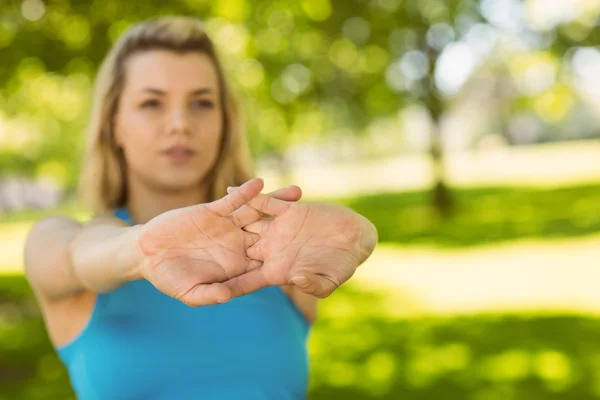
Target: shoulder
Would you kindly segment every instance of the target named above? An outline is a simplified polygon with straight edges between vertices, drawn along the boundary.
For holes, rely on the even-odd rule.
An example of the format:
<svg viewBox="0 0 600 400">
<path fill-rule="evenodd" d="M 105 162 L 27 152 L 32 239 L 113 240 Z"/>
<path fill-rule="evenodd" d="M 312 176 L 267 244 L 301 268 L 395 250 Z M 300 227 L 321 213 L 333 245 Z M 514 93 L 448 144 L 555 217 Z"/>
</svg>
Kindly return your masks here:
<svg viewBox="0 0 600 400">
<path fill-rule="evenodd" d="M 86 226 L 107 223 L 115 224 L 114 223 L 126 225 L 123 221 L 115 216 L 114 212 L 108 212 L 95 214 L 88 221 L 82 222 L 68 216 L 56 214 L 45 217 L 34 223 L 28 234 L 25 247 L 36 247 L 40 242 L 44 243 L 48 239 L 52 238 L 60 240 L 69 238 L 85 225 Z"/>
<path fill-rule="evenodd" d="M 56 239 L 65 236 L 69 236 L 79 229 L 82 224 L 74 219 L 63 215 L 52 215 L 39 220 L 33 225 L 28 234 L 25 244 L 25 249 L 27 253 L 28 248 L 34 247 L 36 248 L 48 240 L 53 238 Z"/>
<path fill-rule="evenodd" d="M 81 222 L 73 218 L 62 215 L 51 215 L 34 223 L 26 238 L 23 251 L 25 273 L 34 289 L 40 286 L 49 286 L 49 281 L 71 279 L 73 274 L 71 270 L 70 247 L 73 241 L 85 226 L 96 224 L 124 224 L 120 219 L 107 215 L 99 215 L 86 222 Z"/>
</svg>

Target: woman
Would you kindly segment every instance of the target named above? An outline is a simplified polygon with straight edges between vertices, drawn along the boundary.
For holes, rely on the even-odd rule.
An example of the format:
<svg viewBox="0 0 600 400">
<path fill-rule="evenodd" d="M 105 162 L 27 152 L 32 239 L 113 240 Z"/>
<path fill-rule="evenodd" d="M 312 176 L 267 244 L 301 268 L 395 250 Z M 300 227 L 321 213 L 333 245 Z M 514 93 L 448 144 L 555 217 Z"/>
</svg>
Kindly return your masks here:
<svg viewBox="0 0 600 400">
<path fill-rule="evenodd" d="M 70 375 L 71 382 L 79 399 L 305 399 L 307 387 L 306 337 L 316 316 L 316 299 L 326 297 L 339 287 L 371 253 L 378 238 L 372 224 L 363 217 L 341 206 L 299 202 L 300 188 L 293 186 L 265 195 L 260 193 L 264 182 L 252 176 L 235 102 L 212 44 L 197 20 L 175 17 L 150 20 L 134 26 L 119 39 L 103 63 L 96 82 L 88 148 L 80 188 L 97 215 L 85 225 L 60 215 L 38 221 L 28 236 L 25 251 L 26 273 L 40 303 L 50 337 Z"/>
</svg>

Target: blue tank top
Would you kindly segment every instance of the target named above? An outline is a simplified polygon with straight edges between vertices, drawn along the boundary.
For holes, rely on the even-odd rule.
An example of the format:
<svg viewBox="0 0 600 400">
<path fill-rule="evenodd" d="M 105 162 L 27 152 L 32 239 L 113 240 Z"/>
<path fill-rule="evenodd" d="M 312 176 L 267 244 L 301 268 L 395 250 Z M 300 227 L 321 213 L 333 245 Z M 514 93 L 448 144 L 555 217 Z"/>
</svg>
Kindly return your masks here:
<svg viewBox="0 0 600 400">
<path fill-rule="evenodd" d="M 222 304 L 192 308 L 160 292 L 148 280 L 130 282 L 112 292 L 99 294 L 89 322 L 81 334 L 68 344 L 55 350 L 69 371 L 70 380 L 79 400 L 101 400 L 140 399 L 150 400 L 227 399 L 305 399 L 307 395 L 308 365 L 306 346 L 310 325 L 280 287 L 268 287 Z M 125 209 L 120 209 L 114 214 L 130 224 L 130 217 Z"/>
</svg>

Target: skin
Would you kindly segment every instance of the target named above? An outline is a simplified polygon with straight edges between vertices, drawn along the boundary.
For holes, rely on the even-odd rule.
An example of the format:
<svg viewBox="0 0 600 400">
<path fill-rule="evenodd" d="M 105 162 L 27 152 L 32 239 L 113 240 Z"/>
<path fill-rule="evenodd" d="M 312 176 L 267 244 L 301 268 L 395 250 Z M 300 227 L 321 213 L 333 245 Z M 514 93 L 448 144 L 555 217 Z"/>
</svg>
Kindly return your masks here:
<svg viewBox="0 0 600 400">
<path fill-rule="evenodd" d="M 145 232 L 154 228 L 184 232 L 183 239 L 196 247 L 196 265 L 201 262 L 208 263 L 206 275 L 212 279 L 211 296 L 200 296 L 209 288 L 210 280 L 182 283 L 188 275 L 178 274 L 179 282 L 153 282 L 159 289 L 190 304 L 203 304 L 210 301 L 225 301 L 269 285 L 286 286 L 286 292 L 310 320 L 314 318 L 317 297 L 326 297 L 351 277 L 357 267 L 373 249 L 377 237 L 374 227 L 361 216 L 347 209 L 319 203 L 301 204 L 264 201 L 265 197 L 257 197 L 238 215 L 248 215 L 248 231 L 260 236 L 256 247 L 240 234 L 227 236 L 231 223 L 215 225 L 225 230 L 217 232 L 211 230 L 219 239 L 202 242 L 195 238 L 201 231 L 203 239 L 211 236 L 205 232 L 217 222 L 206 218 L 212 215 L 205 209 L 191 217 L 186 215 L 173 219 L 170 229 L 159 225 L 153 220 Z M 153 51 L 134 56 L 128 63 L 126 83 L 115 119 L 115 131 L 117 142 L 123 149 L 127 160 L 130 196 L 128 207 L 136 223 L 144 223 L 154 216 L 167 210 L 202 203 L 205 197 L 204 176 L 216 159 L 222 130 L 220 98 L 217 74 L 213 64 L 207 56 L 198 53 L 178 54 L 162 51 Z M 174 143 L 186 144 L 198 152 L 198 156 L 186 165 L 172 166 L 159 152 Z M 166 279 L 159 271 L 170 271 L 168 262 L 145 261 L 143 265 L 160 265 L 156 268 L 146 270 L 143 278 L 151 280 Z M 148 259 L 152 246 L 148 234 L 141 239 L 144 256 Z M 256 211 L 277 216 L 274 220 L 260 220 Z M 208 252 L 210 241 L 219 243 L 220 248 Z M 246 257 L 266 264 L 251 263 L 240 254 L 246 248 Z M 222 265 L 238 265 L 228 272 Z M 186 217 L 197 222 L 189 227 Z M 255 210 L 254 219 L 249 217 L 250 208 Z M 323 230 L 322 221 L 330 221 Z"/>
<path fill-rule="evenodd" d="M 159 227 L 153 218 L 165 212 L 204 203 L 207 197 L 204 179 L 217 157 L 223 128 L 221 101 L 217 72 L 211 60 L 205 55 L 198 53 L 178 54 L 166 51 L 151 51 L 135 55 L 127 61 L 125 83 L 114 120 L 115 141 L 123 149 L 128 167 L 128 198 L 127 207 L 135 224 L 149 223 L 159 230 L 180 229 L 174 219 L 172 227 Z M 212 304 L 225 301 L 234 295 L 228 286 L 214 282 L 210 288 L 208 280 L 185 283 L 178 282 L 175 287 L 167 289 L 173 282 L 155 282 L 167 277 L 158 274 L 160 270 L 168 272 L 167 268 L 145 268 L 140 274 L 141 279 L 149 279 L 159 288 L 191 305 Z M 283 289 L 300 309 L 308 320 L 313 321 L 316 316 L 316 298 L 305 294 L 293 286 L 282 283 Z M 174 165 L 161 155 L 161 151 L 175 144 L 183 144 L 197 151 L 197 155 L 186 165 Z M 149 228 L 145 228 L 146 234 L 140 237 L 142 265 L 167 265 L 166 261 L 159 263 L 150 239 Z M 226 253 L 230 255 L 237 254 L 232 249 L 249 240 L 220 232 L 220 242 L 228 249 Z M 295 201 L 301 197 L 300 188 L 292 186 L 276 194 L 281 199 Z M 246 269 L 254 268 L 258 264 L 225 258 L 221 256 L 221 265 L 231 263 L 238 265 L 234 272 L 241 273 Z M 213 271 L 212 279 L 232 278 L 233 271 L 216 273 L 216 266 Z M 198 258 L 200 253 L 209 258 L 215 255 L 214 249 L 211 256 L 207 256 L 211 251 L 197 251 L 196 263 L 207 260 Z M 189 234 L 185 240 L 190 240 L 199 248 L 203 248 L 192 238 L 194 230 L 186 230 Z M 192 217 L 196 221 L 202 221 L 205 214 Z M 207 226 L 198 224 L 196 228 L 203 232 Z M 251 212 L 247 206 L 238 212 Z M 167 257 L 172 257 L 172 253 L 162 253 Z"/>
<path fill-rule="evenodd" d="M 206 186 L 203 180 L 217 158 L 222 134 L 222 108 L 217 73 L 210 57 L 199 53 L 178 54 L 165 51 L 149 51 L 132 56 L 127 62 L 125 83 L 114 120 L 114 132 L 117 145 L 123 149 L 127 163 L 128 195 L 127 207 L 135 223 L 144 223 L 156 216 L 169 210 L 206 202 Z M 196 151 L 196 155 L 186 164 L 174 164 L 160 152 L 175 144 L 183 144 Z"/>
<path fill-rule="evenodd" d="M 372 252 L 377 242 L 376 231 L 370 222 L 347 208 L 335 205 L 316 203 L 296 203 L 266 196 L 256 196 L 247 204 L 252 208 L 275 218 L 262 218 L 246 225 L 243 230 L 258 234 L 259 240 L 245 251 L 253 259 L 262 261 L 263 264 L 225 282 L 235 296 L 240 296 L 270 285 L 294 284 L 299 291 L 321 298 L 327 297 L 351 277 L 357 268 Z M 233 188 L 230 192 L 234 193 L 238 189 Z"/>
<path fill-rule="evenodd" d="M 135 224 L 133 228 L 113 217 L 104 217 L 82 224 L 66 217 L 51 217 L 38 222 L 29 234 L 25 250 L 26 273 L 40 302 L 52 341 L 59 346 L 69 341 L 83 329 L 93 309 L 96 293 L 110 291 L 132 280 L 146 279 L 163 292 L 191 306 L 216 304 L 270 285 L 280 285 L 310 323 L 316 318 L 317 298 L 327 296 L 348 279 L 372 251 L 377 239 L 375 227 L 363 217 L 346 208 L 318 203 L 296 203 L 301 197 L 301 189 L 294 185 L 269 194 L 260 194 L 264 183 L 259 179 L 252 179 L 220 199 L 207 203 L 206 175 L 217 158 L 222 132 L 222 109 L 216 69 L 208 57 L 198 53 L 177 54 L 165 51 L 150 51 L 135 55 L 127 61 L 124 87 L 112 122 L 117 145 L 122 149 L 127 163 L 128 199 L 126 206 Z M 174 162 L 161 153 L 172 145 L 185 145 L 195 150 L 195 156 L 184 162 Z M 261 218 L 266 214 L 274 218 Z"/>
</svg>

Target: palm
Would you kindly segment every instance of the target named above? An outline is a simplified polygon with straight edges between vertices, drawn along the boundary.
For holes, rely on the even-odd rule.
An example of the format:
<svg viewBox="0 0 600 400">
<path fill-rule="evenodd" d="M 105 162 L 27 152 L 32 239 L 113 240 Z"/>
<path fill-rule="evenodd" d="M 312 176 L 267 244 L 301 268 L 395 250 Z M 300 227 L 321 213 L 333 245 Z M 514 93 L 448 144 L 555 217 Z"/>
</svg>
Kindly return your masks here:
<svg viewBox="0 0 600 400">
<path fill-rule="evenodd" d="M 145 257 L 143 268 L 149 281 L 166 294 L 179 299 L 185 300 L 191 290 L 201 284 L 220 282 L 247 271 L 250 266 L 250 260 L 245 256 L 245 251 L 254 241 L 253 237 L 236 226 L 230 217 L 223 217 L 211 211 L 204 205 L 173 210 L 160 215 L 145 225 L 140 236 L 140 247 Z"/>
<path fill-rule="evenodd" d="M 323 287 L 321 297 L 325 297 L 351 277 L 358 263 L 359 253 L 358 239 L 361 231 L 359 221 L 354 213 L 344 208 L 332 205 L 304 203 L 287 203 L 285 210 L 272 219 L 262 219 L 246 227 L 245 230 L 260 234 L 260 240 L 248 250 L 248 256 L 265 263 L 256 270 L 231 280 L 229 284 L 234 293 L 248 293 L 260 286 L 289 284 L 294 276 L 311 274 L 318 277 Z"/>
<path fill-rule="evenodd" d="M 256 242 L 257 238 L 255 234 L 243 231 L 241 227 L 256 220 L 252 213 L 249 220 L 242 221 L 230 214 L 259 192 L 262 187 L 262 181 L 255 181 L 247 186 L 242 186 L 240 190 L 212 203 L 171 210 L 156 217 L 141 227 L 138 241 L 140 250 L 143 256 L 142 269 L 145 278 L 165 294 L 178 299 L 189 305 L 201 305 L 227 300 L 231 294 L 229 289 L 223 284 L 219 283 L 261 265 L 261 263 L 248 258 L 245 253 L 247 248 Z"/>
</svg>

